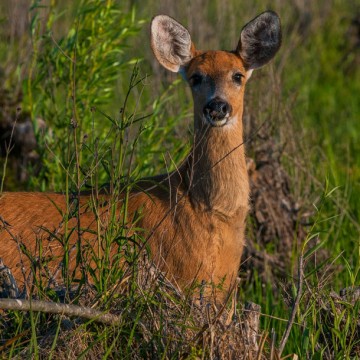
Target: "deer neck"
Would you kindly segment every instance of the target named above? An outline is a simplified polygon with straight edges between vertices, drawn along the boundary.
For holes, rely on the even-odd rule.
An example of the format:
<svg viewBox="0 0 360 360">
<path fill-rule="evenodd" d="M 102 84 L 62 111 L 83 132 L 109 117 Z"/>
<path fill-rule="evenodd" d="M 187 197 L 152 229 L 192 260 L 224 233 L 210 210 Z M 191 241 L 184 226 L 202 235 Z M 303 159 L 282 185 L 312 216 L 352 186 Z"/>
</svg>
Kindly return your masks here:
<svg viewBox="0 0 360 360">
<path fill-rule="evenodd" d="M 245 158 L 245 151 L 243 141 L 242 113 L 230 120 L 230 123 L 222 127 L 212 127 L 208 125 L 204 125 L 195 129 L 195 136 L 193 149 L 188 159 L 186 168 L 186 176 L 190 199 L 193 206 L 200 208 L 205 211 L 210 211 L 228 217 L 235 215 L 241 209 L 248 207 L 249 186 Z"/>
</svg>

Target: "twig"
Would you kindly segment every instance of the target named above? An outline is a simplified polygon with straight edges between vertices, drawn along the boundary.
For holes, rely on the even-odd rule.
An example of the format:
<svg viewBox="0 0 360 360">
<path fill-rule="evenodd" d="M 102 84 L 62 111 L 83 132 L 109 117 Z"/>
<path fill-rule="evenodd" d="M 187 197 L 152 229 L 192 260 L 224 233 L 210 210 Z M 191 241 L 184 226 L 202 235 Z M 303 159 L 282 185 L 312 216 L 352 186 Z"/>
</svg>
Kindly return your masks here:
<svg viewBox="0 0 360 360">
<path fill-rule="evenodd" d="M 20 108 L 18 108 L 16 112 L 16 117 L 12 127 L 10 136 L 9 143 L 5 146 L 6 148 L 5 157 L 3 167 L 3 172 L 0 184 L 0 196 L 3 192 L 4 185 L 5 181 L 5 177 L 7 168 L 8 161 L 9 159 L 9 155 L 13 147 L 12 143 L 15 131 L 15 127 L 16 129 L 18 119 L 19 111 Z"/>
<path fill-rule="evenodd" d="M 266 333 L 262 336 L 261 337 L 260 342 L 257 354 L 256 360 L 261 360 L 263 353 L 264 346 L 267 339 L 267 333 Z"/>
<path fill-rule="evenodd" d="M 300 299 L 302 295 L 303 282 L 304 278 L 304 261 L 303 256 L 302 254 L 299 258 L 298 273 L 298 280 L 297 293 L 292 309 L 291 313 L 290 318 L 288 321 L 287 326 L 280 343 L 279 348 L 279 356 L 281 356 L 283 350 L 287 342 L 292 326 L 294 322 L 296 313 L 299 307 Z"/>
<path fill-rule="evenodd" d="M 275 353 L 276 349 L 275 351 L 276 336 L 276 333 L 274 328 L 272 328 L 271 333 L 271 343 L 270 356 L 270 360 L 274 360 Z"/>
<path fill-rule="evenodd" d="M 117 325 L 120 321 L 120 317 L 112 314 L 106 313 L 95 309 L 73 305 L 44 301 L 36 300 L 4 299 L 0 299 L 0 309 L 6 310 L 10 310 L 31 311 L 65 315 L 79 317 L 92 320 L 101 323 L 111 325 Z"/>
</svg>

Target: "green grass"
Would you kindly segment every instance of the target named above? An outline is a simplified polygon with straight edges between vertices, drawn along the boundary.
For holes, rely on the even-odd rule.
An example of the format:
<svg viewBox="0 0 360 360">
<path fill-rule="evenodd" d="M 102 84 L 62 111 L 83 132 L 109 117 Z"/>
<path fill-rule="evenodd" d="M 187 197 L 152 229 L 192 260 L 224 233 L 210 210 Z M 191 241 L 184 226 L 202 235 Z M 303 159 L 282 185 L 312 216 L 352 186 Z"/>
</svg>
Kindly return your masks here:
<svg viewBox="0 0 360 360">
<path fill-rule="evenodd" d="M 359 315 L 359 301 L 353 306 L 346 302 L 341 312 L 329 318 L 322 308 L 323 303 L 335 306 L 329 290 L 359 285 L 360 257 L 360 154 L 360 71 L 356 65 L 359 58 L 350 35 L 352 19 L 355 15 L 355 2 L 335 0 L 329 3 L 324 0 L 310 6 L 309 14 L 282 0 L 275 9 L 282 16 L 284 39 L 282 49 L 274 64 L 260 71 L 249 84 L 246 108 L 257 124 L 270 118 L 274 140 L 287 144 L 283 161 L 292 177 L 292 190 L 305 207 L 313 210 L 312 227 L 307 229 L 310 242 L 297 247 L 294 240 L 293 267 L 288 269 L 288 279 L 281 279 L 287 292 L 259 280 L 244 284 L 240 297 L 242 301 L 250 300 L 262 306 L 262 327 L 268 334 L 274 329 L 280 341 L 290 314 L 292 300 L 296 297 L 297 261 L 301 254 L 305 256 L 304 290 L 284 354 L 296 353 L 301 358 L 350 358 L 351 352 L 359 343 L 355 320 Z M 133 179 L 172 170 L 184 157 L 190 146 L 191 136 L 191 105 L 183 82 L 172 77 L 165 82 L 163 74 L 158 71 L 152 76 L 151 57 L 146 26 L 155 5 L 152 1 L 145 5 L 132 6 L 109 1 L 78 1 L 70 10 L 51 6 L 46 17 L 40 11 L 40 4 L 36 1 L 29 14 L 32 45 L 30 61 L 25 64 L 16 56 L 23 56 L 22 40 L 16 39 L 3 60 L 8 73 L 4 85 L 11 90 L 20 87 L 24 93 L 23 107 L 35 118 L 40 117 L 48 123 L 45 133 L 37 129 L 38 152 L 43 165 L 37 177 L 30 176 L 27 183 L 20 185 L 29 190 L 47 190 L 76 192 L 89 186 L 97 188 L 106 183 L 120 191 L 119 180 L 129 177 Z M 141 358 L 160 350 L 164 358 L 177 358 L 182 345 L 172 347 L 163 336 L 162 322 L 166 323 L 167 310 L 165 300 L 156 298 L 156 287 L 141 296 L 134 282 L 129 281 L 128 300 L 122 300 L 109 290 L 116 279 L 124 275 L 108 270 L 106 256 L 98 262 L 102 272 L 96 283 L 101 308 L 123 307 L 124 324 L 116 328 L 104 328 L 94 323 L 80 325 L 72 332 L 63 330 L 60 318 L 30 313 L 29 317 L 16 312 L 10 313 L 11 328 L 9 318 L 0 326 L 1 338 L 10 341 L 3 353 L 4 357 L 11 358 L 24 348 L 37 359 L 39 342 L 43 333 L 40 325 L 45 321 L 52 332 L 49 355 L 57 356 L 55 349 L 62 346 L 73 337 L 87 339 L 77 356 L 85 357 L 90 353 L 102 353 L 104 357 Z M 214 45 L 229 47 L 239 34 L 241 25 L 266 7 L 261 0 L 249 5 L 228 1 L 219 16 L 220 2 L 213 0 L 193 33 Z M 186 330 L 193 324 L 185 304 L 175 297 L 170 299 L 182 310 L 174 315 Z M 169 8 L 169 13 L 179 11 L 180 21 L 190 22 L 202 13 L 194 11 L 199 4 L 194 1 L 192 18 L 188 19 L 183 9 Z M 114 227 L 107 236 L 107 241 L 124 237 L 123 229 Z M 224 20 L 218 39 L 213 27 L 215 15 Z M 194 346 L 189 354 L 203 356 L 203 352 Z M 5 186 L 11 187 L 12 175 L 6 173 Z M 39 284 L 38 291 L 45 299 L 50 296 Z M 0 49 L 6 48 L 7 38 L 3 35 L 0 42 Z M 150 322 L 144 324 L 150 332 L 141 332 L 145 318 Z M 149 317 L 149 311 L 158 312 L 158 317 Z M 163 291 L 162 297 L 174 296 Z M 307 14 L 312 20 L 307 28 Z M 136 265 L 131 275 L 137 275 Z"/>
</svg>

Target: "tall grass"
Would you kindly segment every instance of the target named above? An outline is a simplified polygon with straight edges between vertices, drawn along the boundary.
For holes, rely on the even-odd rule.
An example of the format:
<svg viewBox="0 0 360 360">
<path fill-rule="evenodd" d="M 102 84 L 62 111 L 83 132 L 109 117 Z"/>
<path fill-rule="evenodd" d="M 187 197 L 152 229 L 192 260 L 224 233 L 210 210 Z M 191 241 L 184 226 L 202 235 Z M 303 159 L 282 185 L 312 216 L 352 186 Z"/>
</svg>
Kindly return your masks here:
<svg viewBox="0 0 360 360">
<path fill-rule="evenodd" d="M 121 56 L 128 38 L 135 35 L 141 22 L 135 19 L 135 12 L 120 12 L 113 2 L 93 1 L 80 3 L 73 24 L 62 38 L 57 40 L 53 32 L 55 8 L 50 6 L 40 20 L 38 2 L 31 9 L 32 19 L 31 23 L 33 51 L 33 58 L 29 67 L 29 77 L 24 81 L 25 103 L 34 118 L 41 117 L 47 124 L 46 129 L 38 129 L 37 138 L 43 167 L 36 178 L 30 178 L 28 186 L 32 189 L 57 190 L 65 193 L 68 211 L 61 213 L 64 232 L 60 234 L 46 228 L 50 238 L 64 250 L 56 268 L 61 270 L 60 280 L 65 286 L 60 289 L 53 286 L 54 277 L 47 267 L 47 260 L 42 258 L 42 240 L 36 244 L 38 256 L 34 257 L 32 253 L 22 246 L 23 255 L 30 261 L 33 279 L 24 295 L 34 300 L 66 301 L 91 307 L 95 306 L 105 312 L 110 310 L 119 312 L 121 321 L 115 327 L 100 327 L 95 321 L 66 324 L 62 317 L 30 311 L 28 315 L 10 311 L 1 318 L 2 356 L 8 358 L 16 356 L 35 357 L 108 357 L 151 358 L 157 354 L 168 356 L 186 351 L 199 353 L 203 350 L 192 349 L 178 334 L 180 328 L 189 329 L 188 338 L 194 337 L 201 327 L 194 325 L 186 300 L 164 280 L 158 279 L 156 271 L 143 262 L 146 252 L 139 253 L 138 248 L 142 247 L 141 229 L 129 235 L 128 221 L 136 228 L 136 218 L 129 219 L 127 215 L 128 194 L 138 177 L 140 167 L 149 173 L 155 170 L 149 168 L 165 162 L 167 170 L 172 169 L 186 150 L 186 146 L 180 138 L 167 139 L 176 120 L 183 117 L 187 110 L 165 120 L 165 126 L 157 126 L 162 119 L 162 110 L 179 83 L 177 82 L 165 93 L 146 105 L 140 105 L 141 96 L 148 83 L 147 75 L 140 74 L 138 59 L 123 60 Z M 79 202 L 80 191 L 88 189 L 91 194 L 89 203 L 97 223 L 97 246 L 87 247 L 82 238 Z M 110 90 L 120 72 L 124 71 L 123 97 L 117 109 L 113 111 Z M 107 206 L 111 216 L 104 227 L 99 210 L 103 205 L 102 191 L 105 186 L 112 195 Z M 162 159 L 165 143 L 176 155 Z M 138 139 L 145 134 L 149 142 L 138 147 Z M 142 154 L 146 154 L 149 160 L 161 156 L 157 161 L 142 162 Z M 70 253 L 76 264 L 71 266 Z M 75 245 L 72 239 L 78 233 Z M 114 254 L 114 245 L 119 251 Z"/>
</svg>

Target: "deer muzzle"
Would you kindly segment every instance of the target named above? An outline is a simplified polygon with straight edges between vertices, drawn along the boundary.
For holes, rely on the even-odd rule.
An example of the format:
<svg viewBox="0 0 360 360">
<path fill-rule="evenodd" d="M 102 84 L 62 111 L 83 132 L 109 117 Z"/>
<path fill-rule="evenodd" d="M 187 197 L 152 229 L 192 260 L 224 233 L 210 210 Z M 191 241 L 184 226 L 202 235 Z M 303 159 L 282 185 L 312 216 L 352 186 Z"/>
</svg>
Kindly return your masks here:
<svg viewBox="0 0 360 360">
<path fill-rule="evenodd" d="M 230 118 L 231 113 L 232 109 L 231 105 L 227 102 L 223 100 L 218 98 L 214 98 L 207 103 L 204 108 L 203 111 L 206 121 L 212 126 L 219 127 L 225 125 Z"/>
</svg>

